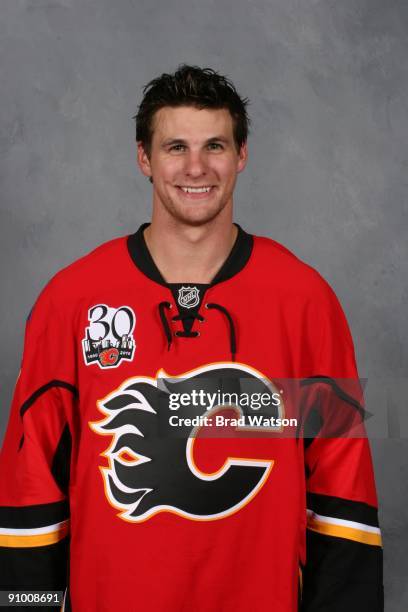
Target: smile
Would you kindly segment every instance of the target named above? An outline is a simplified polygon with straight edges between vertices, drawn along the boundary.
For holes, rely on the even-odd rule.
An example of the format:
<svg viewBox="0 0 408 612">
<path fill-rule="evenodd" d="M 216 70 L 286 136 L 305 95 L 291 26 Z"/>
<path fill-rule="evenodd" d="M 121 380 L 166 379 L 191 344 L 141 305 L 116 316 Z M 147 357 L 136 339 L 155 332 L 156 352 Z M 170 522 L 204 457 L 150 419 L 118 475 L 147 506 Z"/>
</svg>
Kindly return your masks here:
<svg viewBox="0 0 408 612">
<path fill-rule="evenodd" d="M 208 193 L 212 187 L 213 186 L 193 187 L 188 187 L 180 186 L 180 190 L 181 189 L 186 193 Z"/>
<path fill-rule="evenodd" d="M 181 186 L 177 187 L 182 196 L 182 197 L 188 200 L 203 200 L 208 198 L 215 190 L 215 186 L 203 186 L 199 187 Z"/>
</svg>

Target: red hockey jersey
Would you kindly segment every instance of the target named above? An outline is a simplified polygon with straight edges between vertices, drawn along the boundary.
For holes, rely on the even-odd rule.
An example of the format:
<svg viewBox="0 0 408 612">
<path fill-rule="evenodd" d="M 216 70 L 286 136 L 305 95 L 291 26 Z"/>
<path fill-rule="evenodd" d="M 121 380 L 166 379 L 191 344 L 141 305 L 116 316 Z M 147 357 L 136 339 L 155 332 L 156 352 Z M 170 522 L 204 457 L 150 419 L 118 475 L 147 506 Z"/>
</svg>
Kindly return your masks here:
<svg viewBox="0 0 408 612">
<path fill-rule="evenodd" d="M 316 271 L 272 239 L 250 235 L 240 228 L 232 251 L 211 283 L 166 284 L 150 255 L 143 237 L 144 223 L 135 234 L 110 241 L 56 274 L 40 295 L 27 321 L 23 358 L 0 460 L 0 587 L 4 590 L 64 590 L 63 609 L 80 612 L 262 612 L 382 610 L 382 553 L 376 497 L 369 446 L 364 436 L 323 436 L 317 425 L 310 434 L 282 436 L 281 418 L 293 411 L 294 402 L 285 396 L 287 381 L 300 381 L 298 399 L 305 407 L 310 423 L 321 402 L 360 406 L 337 381 L 357 379 L 353 346 L 347 322 L 334 292 Z M 255 415 L 259 407 L 226 401 L 223 393 L 278 399 L 262 411 L 279 423 L 266 428 L 232 419 Z M 207 435 L 216 417 L 224 415 L 222 433 Z"/>
</svg>

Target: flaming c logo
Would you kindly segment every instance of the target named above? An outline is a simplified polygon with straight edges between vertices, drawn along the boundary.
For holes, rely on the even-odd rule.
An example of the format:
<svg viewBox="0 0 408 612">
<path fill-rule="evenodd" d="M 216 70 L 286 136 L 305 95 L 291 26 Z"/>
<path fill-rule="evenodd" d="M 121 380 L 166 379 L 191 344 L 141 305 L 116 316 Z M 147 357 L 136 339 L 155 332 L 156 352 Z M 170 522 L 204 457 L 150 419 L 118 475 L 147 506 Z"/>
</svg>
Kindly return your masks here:
<svg viewBox="0 0 408 612">
<path fill-rule="evenodd" d="M 206 365 L 180 376 L 170 377 L 161 370 L 157 373 L 156 378 L 136 377 L 128 379 L 117 389 L 98 402 L 98 407 L 105 417 L 100 421 L 89 423 L 92 430 L 98 434 L 110 437 L 110 445 L 102 455 L 108 459 L 109 467 L 100 466 L 107 499 L 114 508 L 118 509 L 120 518 L 132 522 L 142 522 L 161 512 L 171 512 L 190 520 L 216 520 L 230 515 L 240 510 L 256 496 L 267 480 L 275 462 L 271 459 L 258 459 L 251 457 L 224 456 L 223 465 L 217 470 L 204 471 L 198 467 L 195 455 L 198 438 L 191 437 L 192 427 L 185 436 L 176 437 L 169 424 L 169 401 L 169 394 L 202 389 L 213 391 L 220 389 L 232 391 L 245 380 L 252 388 L 267 394 L 276 391 L 272 384 L 256 370 L 246 365 L 226 362 Z M 190 407 L 178 411 L 179 416 L 194 416 L 206 413 L 203 407 L 196 408 L 196 414 L 192 413 Z M 229 406 L 238 415 L 244 413 L 245 409 Z"/>
<path fill-rule="evenodd" d="M 99 359 L 102 366 L 107 367 L 105 366 L 113 365 L 117 362 L 119 357 L 119 353 L 118 349 L 117 349 L 113 347 L 102 350 L 99 355 Z"/>
</svg>

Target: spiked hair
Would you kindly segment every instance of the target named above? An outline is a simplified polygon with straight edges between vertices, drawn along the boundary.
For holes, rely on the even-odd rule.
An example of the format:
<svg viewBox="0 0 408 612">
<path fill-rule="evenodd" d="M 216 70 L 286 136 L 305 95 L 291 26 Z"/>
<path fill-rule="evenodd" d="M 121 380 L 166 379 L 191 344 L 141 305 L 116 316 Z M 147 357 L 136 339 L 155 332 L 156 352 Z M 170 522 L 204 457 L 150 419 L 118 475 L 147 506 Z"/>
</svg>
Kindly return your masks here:
<svg viewBox="0 0 408 612">
<path fill-rule="evenodd" d="M 238 152 L 248 137 L 250 120 L 246 110 L 249 100 L 240 97 L 231 81 L 210 68 L 202 68 L 185 64 L 181 64 L 173 75 L 165 73 L 149 82 L 143 89 L 144 96 L 138 108 L 138 112 L 133 118 L 136 124 L 136 141 L 141 142 L 148 157 L 150 157 L 153 132 L 153 119 L 156 112 L 164 107 L 194 106 L 199 109 L 229 109 L 233 122 L 233 131 L 235 144 Z"/>
</svg>

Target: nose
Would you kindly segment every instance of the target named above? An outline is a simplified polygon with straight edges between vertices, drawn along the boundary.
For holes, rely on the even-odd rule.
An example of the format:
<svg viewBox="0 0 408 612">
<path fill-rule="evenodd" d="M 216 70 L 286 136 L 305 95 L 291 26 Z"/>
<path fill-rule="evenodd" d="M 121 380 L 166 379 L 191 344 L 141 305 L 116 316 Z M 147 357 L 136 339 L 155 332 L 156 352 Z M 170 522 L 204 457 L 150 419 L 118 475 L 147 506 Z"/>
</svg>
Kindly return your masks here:
<svg viewBox="0 0 408 612">
<path fill-rule="evenodd" d="M 193 178 L 197 178 L 206 174 L 207 170 L 207 165 L 205 157 L 201 151 L 192 151 L 190 150 L 185 160 L 185 174 Z"/>
</svg>

